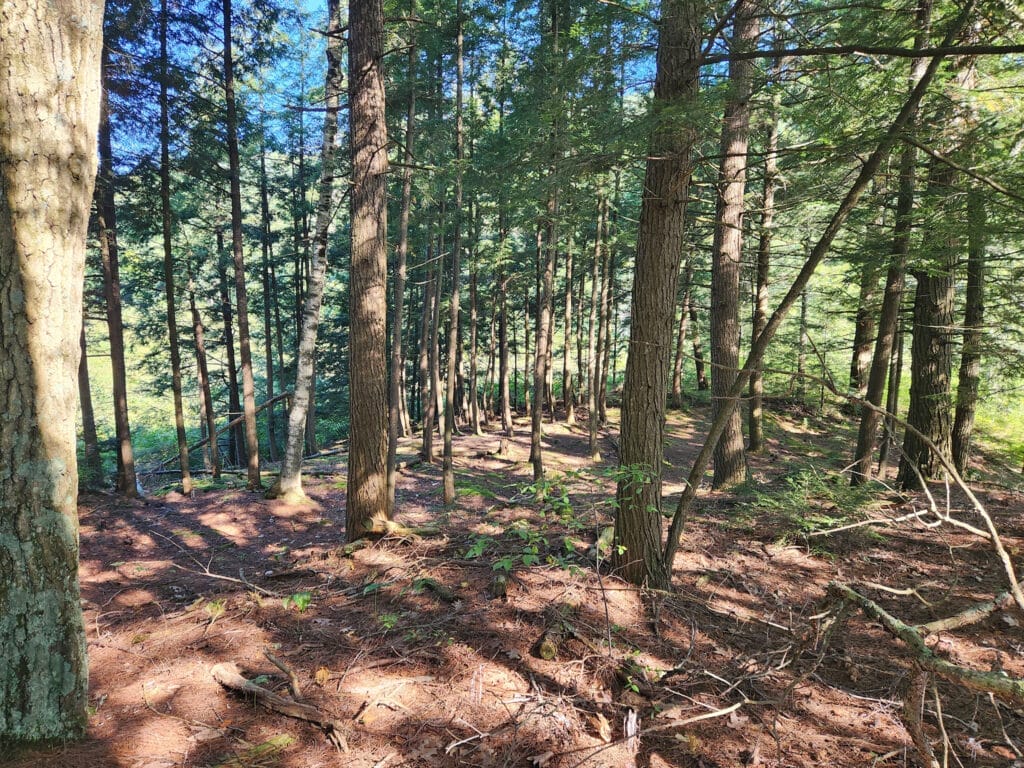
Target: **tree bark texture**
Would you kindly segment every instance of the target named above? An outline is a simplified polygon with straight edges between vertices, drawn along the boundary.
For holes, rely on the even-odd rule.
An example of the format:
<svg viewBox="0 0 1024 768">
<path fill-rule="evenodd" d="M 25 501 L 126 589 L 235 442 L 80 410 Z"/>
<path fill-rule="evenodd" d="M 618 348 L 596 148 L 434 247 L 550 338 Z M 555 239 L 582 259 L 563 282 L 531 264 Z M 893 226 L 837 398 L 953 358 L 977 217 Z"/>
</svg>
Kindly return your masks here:
<svg viewBox="0 0 1024 768">
<path fill-rule="evenodd" d="M 287 438 L 279 478 L 271 491 L 272 495 L 297 501 L 304 499 L 301 478 L 301 468 L 307 430 L 306 425 L 309 409 L 314 396 L 315 351 L 327 265 L 328 236 L 333 210 L 333 193 L 339 99 L 342 83 L 342 43 L 340 39 L 341 25 L 338 0 L 328 0 L 327 66 L 325 83 L 324 118 L 321 168 L 310 279 L 305 295 L 302 324 L 297 356 L 295 389 L 288 418 Z"/>
<path fill-rule="evenodd" d="M 223 0 L 223 29 L 224 85 L 226 108 L 226 135 L 229 164 L 229 179 L 231 210 L 232 246 L 239 339 L 240 362 L 242 375 L 243 403 L 247 468 L 247 486 L 251 491 L 261 488 L 259 449 L 255 407 L 255 388 L 252 365 L 251 342 L 249 327 L 247 287 L 243 249 L 243 218 L 241 205 L 240 168 L 237 109 L 234 90 L 234 75 L 232 25 L 232 0 Z"/>
<path fill-rule="evenodd" d="M 598 317 L 600 301 L 601 267 L 603 259 L 602 246 L 606 230 L 607 202 L 605 196 L 599 196 L 597 201 L 598 215 L 596 226 L 592 265 L 591 284 L 591 294 L 589 307 L 587 372 L 589 449 L 592 461 L 601 461 L 601 456 L 598 444 L 598 436 L 599 416 L 598 412 L 599 362 Z"/>
<path fill-rule="evenodd" d="M 349 95 L 351 130 L 351 273 L 350 296 L 350 446 L 348 466 L 346 534 L 351 542 L 381 528 L 388 515 L 387 478 L 387 449 L 388 409 L 386 338 L 387 229 L 386 176 L 388 163 L 383 66 L 383 0 L 349 0 Z"/>
<path fill-rule="evenodd" d="M 566 255 L 566 283 L 563 322 L 563 345 L 562 386 L 563 402 L 566 411 L 565 423 L 570 426 L 575 425 L 575 395 L 573 383 L 575 372 L 572 359 L 573 320 L 572 309 L 572 302 L 574 258 L 571 236 Z"/>
<path fill-rule="evenodd" d="M 721 408 L 738 370 L 740 334 L 739 315 L 744 209 L 753 68 L 751 61 L 732 61 L 729 67 L 730 97 L 726 104 L 721 143 L 722 158 L 717 189 L 716 220 L 713 254 L 711 296 L 712 420 Z M 715 449 L 713 488 L 726 488 L 744 481 L 747 473 L 740 411 L 735 408 Z M 753 46 L 758 34 L 759 22 L 753 0 L 739 0 L 736 5 L 733 40 L 733 49 L 744 50 Z"/>
<path fill-rule="evenodd" d="M 667 0 L 662 5 L 655 87 L 655 127 L 650 143 L 639 226 L 632 298 L 632 318 L 621 414 L 620 475 L 617 487 L 616 545 L 613 560 L 619 575 L 631 582 L 663 589 L 670 587 L 670 575 L 661 565 L 662 514 L 661 479 L 663 462 L 665 410 L 685 212 L 692 166 L 691 151 L 697 135 L 690 127 L 665 115 L 693 100 L 697 93 L 701 30 L 701 3 L 693 0 Z"/>
<path fill-rule="evenodd" d="M 212 397 L 205 341 L 205 331 L 195 298 L 195 292 L 191 264 L 189 264 L 189 274 L 188 293 L 197 365 L 198 379 L 204 418 L 207 434 L 211 436 L 209 453 L 211 474 L 215 478 L 219 478 L 221 473 L 221 466 L 219 446 L 213 437 L 216 433 L 216 423 L 214 405 Z"/>
<path fill-rule="evenodd" d="M 103 477 L 102 457 L 100 453 L 93 406 L 92 402 L 85 327 L 83 322 L 80 338 L 80 349 L 81 355 L 78 372 L 78 388 L 83 427 L 84 463 L 79 472 L 80 488 L 98 488 L 102 485 Z"/>
<path fill-rule="evenodd" d="M 77 376 L 81 351 L 82 295 L 86 234 L 96 169 L 96 140 L 100 106 L 100 62 L 102 42 L 102 4 L 86 0 L 40 3 L 30 0 L 6 0 L 0 6 L 0 649 L 0 743 L 76 738 L 86 726 L 87 657 L 79 593 L 76 442 Z"/>
</svg>

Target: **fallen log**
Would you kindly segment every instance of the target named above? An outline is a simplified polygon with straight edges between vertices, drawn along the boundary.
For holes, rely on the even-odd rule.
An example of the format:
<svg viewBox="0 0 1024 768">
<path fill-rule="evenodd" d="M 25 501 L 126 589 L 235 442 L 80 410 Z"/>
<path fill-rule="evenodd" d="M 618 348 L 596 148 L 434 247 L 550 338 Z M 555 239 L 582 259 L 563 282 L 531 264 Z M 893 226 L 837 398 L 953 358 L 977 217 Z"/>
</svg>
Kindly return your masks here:
<svg viewBox="0 0 1024 768">
<path fill-rule="evenodd" d="M 876 603 L 844 584 L 833 581 L 828 584 L 828 593 L 835 599 L 857 605 L 865 615 L 878 622 L 890 633 L 910 648 L 919 667 L 962 687 L 977 692 L 990 693 L 1008 702 L 1018 705 L 1024 705 L 1024 680 L 1011 678 L 1000 672 L 984 672 L 959 666 L 940 657 L 926 645 L 922 636 L 918 630 L 893 616 Z"/>
<path fill-rule="evenodd" d="M 329 718 L 316 707 L 296 702 L 289 698 L 278 695 L 254 683 L 243 676 L 234 662 L 218 663 L 211 668 L 211 676 L 225 688 L 253 696 L 258 704 L 276 713 L 313 723 L 322 728 L 330 741 L 340 750 L 348 753 L 349 749 L 340 723 Z"/>
</svg>

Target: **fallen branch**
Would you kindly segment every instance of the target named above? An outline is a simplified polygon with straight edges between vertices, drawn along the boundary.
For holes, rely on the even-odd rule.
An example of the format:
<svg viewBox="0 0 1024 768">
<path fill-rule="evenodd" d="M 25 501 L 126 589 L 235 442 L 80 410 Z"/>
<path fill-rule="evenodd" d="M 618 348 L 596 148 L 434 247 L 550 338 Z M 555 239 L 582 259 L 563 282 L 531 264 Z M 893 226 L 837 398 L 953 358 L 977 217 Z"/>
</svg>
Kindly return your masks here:
<svg viewBox="0 0 1024 768">
<path fill-rule="evenodd" d="M 994 600 L 974 605 L 950 617 L 933 621 L 922 625 L 917 626 L 917 630 L 925 635 L 932 634 L 943 631 L 948 631 L 980 622 L 997 612 L 1010 607 L 1015 603 L 1013 595 L 1009 592 L 1002 592 Z"/>
<path fill-rule="evenodd" d="M 285 662 L 274 655 L 269 649 L 264 649 L 264 656 L 279 669 L 288 676 L 290 689 L 292 693 L 293 698 L 298 699 L 302 697 L 300 683 L 296 674 Z"/>
<path fill-rule="evenodd" d="M 325 732 L 329 740 L 340 750 L 348 752 L 348 746 L 341 727 L 339 723 L 328 718 L 316 707 L 295 702 L 259 686 L 242 676 L 234 662 L 218 664 L 211 668 L 211 674 L 216 681 L 228 689 L 254 696 L 256 702 L 266 708 L 279 714 L 313 723 L 321 727 Z"/>
<path fill-rule="evenodd" d="M 845 584 L 832 581 L 828 587 L 828 593 L 837 599 L 857 605 L 868 617 L 881 623 L 885 629 L 908 646 L 914 654 L 916 662 L 920 668 L 929 671 L 946 680 L 973 691 L 993 694 L 1006 701 L 1019 705 L 1024 704 L 1024 680 L 1010 678 L 1000 672 L 983 672 L 959 666 L 937 656 L 925 643 L 921 634 L 916 629 L 894 617 L 873 601 L 855 591 Z"/>
</svg>

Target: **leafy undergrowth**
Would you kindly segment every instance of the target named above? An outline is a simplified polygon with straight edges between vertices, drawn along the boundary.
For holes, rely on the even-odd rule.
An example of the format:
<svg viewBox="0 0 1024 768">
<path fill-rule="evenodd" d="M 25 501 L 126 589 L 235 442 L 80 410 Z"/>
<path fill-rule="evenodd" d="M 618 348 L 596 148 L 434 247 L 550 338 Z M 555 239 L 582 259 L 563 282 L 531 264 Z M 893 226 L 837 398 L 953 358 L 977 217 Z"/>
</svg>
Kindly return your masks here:
<svg viewBox="0 0 1024 768">
<path fill-rule="evenodd" d="M 358 550 L 343 548 L 345 457 L 339 454 L 312 461 L 307 488 L 313 503 L 291 507 L 223 482 L 186 498 L 174 492 L 132 504 L 99 494 L 82 500 L 82 584 L 91 662 L 91 718 L 87 739 L 60 748 L 8 756 L 12 766 L 284 768 L 418 766 L 900 766 L 917 763 L 901 707 L 914 664 L 906 648 L 856 612 L 838 617 L 826 597 L 827 582 L 841 578 L 912 625 L 947 616 L 1003 590 L 1004 579 L 985 541 L 907 516 L 923 504 L 882 489 L 850 491 L 840 472 L 851 436 L 804 413 L 782 411 L 770 423 L 768 450 L 751 460 L 752 481 L 732 493 L 701 492 L 676 563 L 673 594 L 636 590 L 614 576 L 597 541 L 613 519 L 615 424 L 603 437 L 604 463 L 591 464 L 584 432 L 552 424 L 545 439 L 546 482 L 531 484 L 525 422 L 508 458 L 495 456 L 496 435 L 457 439 L 458 503 L 451 511 L 441 508 L 440 467 L 415 463 L 400 475 L 397 520 L 409 526 L 438 525 L 438 536 L 385 539 Z M 1024 741 L 1022 713 L 940 682 L 937 686 L 951 765 L 1010 765 Z M 932 640 L 937 653 L 959 664 L 1024 677 L 1019 615 L 1008 611 Z M 337 726 L 350 751 L 343 753 L 313 724 L 275 713 L 221 687 L 210 674 L 215 663 L 233 662 L 257 685 L 288 696 L 290 677 L 264 654 L 267 650 L 295 674 L 304 701 Z M 670 416 L 665 493 L 677 493 L 702 434 L 706 408 Z M 1019 494 L 989 484 L 983 496 L 1014 556 L 1024 548 Z M 944 753 L 932 689 L 924 705 L 924 731 Z M 410 459 L 417 446 L 409 440 L 401 448 Z"/>
</svg>

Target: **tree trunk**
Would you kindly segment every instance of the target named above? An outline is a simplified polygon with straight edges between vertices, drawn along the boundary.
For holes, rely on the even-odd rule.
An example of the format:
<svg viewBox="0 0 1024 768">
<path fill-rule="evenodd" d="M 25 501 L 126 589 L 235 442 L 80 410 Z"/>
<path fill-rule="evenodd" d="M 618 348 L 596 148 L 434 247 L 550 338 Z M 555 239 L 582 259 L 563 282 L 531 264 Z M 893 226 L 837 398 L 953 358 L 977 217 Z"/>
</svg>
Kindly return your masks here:
<svg viewBox="0 0 1024 768">
<path fill-rule="evenodd" d="M 978 397 L 982 340 L 984 323 L 984 292 L 986 211 L 984 201 L 977 189 L 968 192 L 968 253 L 966 299 L 963 346 L 959 371 L 955 416 L 952 434 L 952 453 L 955 467 L 961 475 L 965 474 L 970 456 L 975 413 Z"/>
<path fill-rule="evenodd" d="M 752 86 L 753 62 L 747 60 L 731 61 L 729 68 L 730 97 L 726 105 L 721 142 L 722 159 L 719 174 L 711 290 L 712 420 L 720 409 L 738 370 L 740 335 L 739 313 L 740 299 L 740 275 L 742 263 L 743 217 Z M 715 449 L 713 485 L 715 489 L 728 488 L 744 481 L 747 475 L 741 415 L 735 408 Z M 759 29 L 759 23 L 753 0 L 739 0 L 736 5 L 733 40 L 733 49 L 746 50 L 755 44 Z"/>
<path fill-rule="evenodd" d="M 216 440 L 212 439 L 216 432 L 216 422 L 214 405 L 211 390 L 207 359 L 204 328 L 196 303 L 191 264 L 189 264 L 189 277 L 188 292 L 191 317 L 192 321 L 199 385 L 207 434 L 211 437 L 210 444 L 210 459 L 211 473 L 214 478 L 219 478 L 221 474 L 220 452 Z"/>
<path fill-rule="evenodd" d="M 693 269 L 692 264 L 692 256 L 687 255 L 683 269 L 683 279 L 681 289 L 680 313 L 673 366 L 672 370 L 671 399 L 674 407 L 679 409 L 683 407 L 682 394 L 682 374 L 685 343 L 689 326 L 689 309 Z"/>
<path fill-rule="evenodd" d="M 755 339 L 765 328 L 768 318 L 769 281 L 775 208 L 775 194 L 778 177 L 777 153 L 778 149 L 778 114 L 781 103 L 781 94 L 773 94 L 771 109 L 767 121 L 761 218 L 759 230 L 754 301 L 754 309 L 751 338 Z M 748 420 L 748 450 L 756 454 L 764 449 L 763 396 L 764 387 L 762 367 L 760 363 L 752 373 L 749 387 L 750 405 Z M 777 63 L 773 68 L 776 77 L 779 67 Z"/>
<path fill-rule="evenodd" d="M 333 213 L 333 194 L 335 170 L 335 142 L 338 122 L 339 98 L 342 87 L 342 57 L 341 24 L 338 0 L 328 0 L 327 64 L 325 84 L 323 138 L 321 168 L 310 278 L 304 304 L 302 326 L 298 347 L 295 385 L 288 420 L 287 438 L 279 478 L 268 493 L 269 497 L 298 502 L 305 499 L 301 477 L 303 450 L 308 441 L 307 421 L 314 398 L 315 352 L 326 273 L 329 229 Z"/>
<path fill-rule="evenodd" d="M 260 469 L 258 436 L 255 411 L 255 389 L 252 364 L 251 343 L 248 318 L 248 302 L 243 247 L 242 215 L 240 183 L 240 164 L 238 142 L 238 124 L 234 88 L 234 71 L 232 45 L 232 0 L 223 0 L 224 87 L 226 106 L 226 134 L 229 163 L 229 179 L 231 206 L 232 246 L 243 392 L 243 405 L 247 462 L 247 486 L 250 491 L 262 488 Z"/>
<path fill-rule="evenodd" d="M 855 329 L 850 369 L 850 391 L 860 397 L 866 396 L 873 347 L 875 339 L 876 295 L 878 287 L 879 273 L 876 265 L 869 260 L 861 265 L 858 305 L 855 318 Z"/>
<path fill-rule="evenodd" d="M 125 496 L 136 497 L 138 493 L 128 409 L 121 294 L 119 275 L 119 254 L 116 225 L 116 214 L 109 100 L 107 88 L 109 50 L 104 45 L 101 65 L 103 84 L 99 131 L 99 168 L 95 189 L 95 198 L 100 251 L 106 301 L 107 324 L 109 335 L 115 427 L 118 448 L 116 490 Z"/>
<path fill-rule="evenodd" d="M 456 153 L 454 230 L 452 256 L 450 310 L 448 334 L 447 366 L 442 470 L 443 478 L 443 499 L 446 507 L 455 503 L 455 489 L 453 459 L 453 432 L 455 428 L 456 404 L 456 377 L 459 370 L 461 254 L 462 242 L 463 168 L 464 151 L 463 140 L 463 32 L 462 1 L 456 0 L 456 62 L 455 149 Z"/>
<path fill-rule="evenodd" d="M 102 487 L 103 477 L 102 458 L 100 453 L 90 386 L 85 326 L 83 322 L 80 338 L 80 351 L 81 355 L 78 372 L 78 390 L 81 408 L 83 428 L 84 456 L 84 463 L 79 474 L 80 487 L 87 489 Z"/>
<path fill-rule="evenodd" d="M 933 224 L 939 231 L 930 233 L 929 241 L 934 251 L 926 256 L 927 265 L 913 272 L 916 281 L 911 348 L 911 381 L 908 423 L 927 437 L 946 456 L 950 455 L 952 416 L 951 387 L 955 287 L 954 272 L 957 259 L 957 239 L 943 224 L 957 216 L 957 211 L 942 210 Z M 913 430 L 906 430 L 897 482 L 903 489 L 917 489 L 922 481 L 938 476 L 943 470 L 940 460 Z M 925 199 L 933 201 L 942 209 L 955 180 L 955 171 L 936 162 L 931 164 Z"/>
<path fill-rule="evenodd" d="M 350 445 L 348 467 L 346 532 L 350 542 L 379 530 L 388 519 L 387 472 L 388 401 L 386 343 L 387 224 L 386 186 L 387 154 L 384 77 L 382 72 L 384 19 L 382 0 L 349 0 L 349 95 L 351 130 L 351 200 L 350 371 L 361 372 L 350 380 Z"/>
<path fill-rule="evenodd" d="M 589 441 L 588 445 L 592 461 L 597 462 L 601 460 L 597 436 L 599 423 L 598 406 L 599 371 L 599 340 L 598 317 L 601 289 L 601 266 L 603 262 L 602 244 L 606 231 L 607 201 L 602 195 L 597 201 L 598 215 L 596 226 L 591 279 L 591 298 L 589 310 L 588 339 L 588 368 L 587 372 L 588 390 L 588 423 Z"/>
<path fill-rule="evenodd" d="M 427 391 L 427 396 L 423 420 L 422 453 L 427 463 L 434 463 L 436 459 L 434 451 L 434 431 L 438 413 L 437 406 L 439 391 L 439 350 L 438 346 L 439 326 L 440 258 L 433 256 L 433 236 L 432 231 L 428 236 L 427 262 L 434 262 L 427 285 L 427 305 L 425 309 L 425 317 L 428 321 L 426 342 L 427 348 L 427 380 L 425 384 Z"/>
<path fill-rule="evenodd" d="M 806 352 L 808 344 L 808 293 L 806 289 L 800 295 L 800 309 L 798 335 L 797 356 L 796 387 L 797 396 L 802 400 L 806 397 Z"/>
<path fill-rule="evenodd" d="M 604 224 L 605 240 L 602 252 L 601 281 L 598 328 L 597 369 L 595 384 L 597 423 L 603 426 L 607 421 L 606 404 L 610 330 L 610 276 L 612 269 L 612 244 L 610 235 L 609 208 L 606 200 Z"/>
<path fill-rule="evenodd" d="M 502 424 L 502 429 L 505 435 L 510 438 L 514 436 L 514 430 L 512 414 L 512 401 L 510 391 L 509 340 L 508 335 L 508 283 L 509 279 L 502 270 L 498 277 L 499 293 L 499 332 L 499 393 Z"/>
<path fill-rule="evenodd" d="M 552 311 L 552 300 L 556 245 L 556 234 L 555 219 L 557 215 L 557 200 L 553 193 L 548 199 L 545 244 L 543 251 L 544 262 L 539 301 L 536 333 L 531 440 L 531 459 L 535 484 L 543 478 L 542 426 L 544 405 L 544 396 L 547 385 L 549 358 Z"/>
<path fill-rule="evenodd" d="M 469 382 L 468 389 L 470 400 L 470 425 L 473 435 L 482 435 L 478 388 L 478 374 L 477 370 L 478 362 L 477 344 L 478 330 L 478 274 L 474 255 L 474 262 L 471 273 L 470 292 L 470 343 Z"/>
<path fill-rule="evenodd" d="M 565 420 L 566 425 L 572 426 L 576 424 L 575 409 L 575 394 L 573 384 L 575 372 L 572 359 L 573 317 L 572 311 L 573 271 L 574 263 L 573 244 L 571 236 L 566 255 L 566 264 L 564 316 L 563 329 L 564 343 L 562 373 L 562 383 L 563 403 L 566 411 Z"/>
<path fill-rule="evenodd" d="M 172 249 L 169 141 L 168 56 L 167 45 L 168 11 L 167 0 L 161 0 L 160 29 L 160 167 L 163 259 L 166 305 L 166 317 L 172 377 L 172 393 L 175 417 L 175 427 L 182 478 L 182 492 L 187 495 L 192 492 L 188 444 L 184 421 L 180 350 L 176 311 L 174 268 Z"/>
<path fill-rule="evenodd" d="M 222 235 L 218 230 L 218 266 L 219 290 L 224 328 L 224 343 L 226 348 L 229 404 L 229 421 L 242 414 L 241 404 L 238 394 L 237 369 L 234 342 L 233 317 L 228 285 L 226 266 L 223 256 Z M 229 430 L 229 458 L 232 465 L 239 466 L 245 463 L 245 446 L 241 424 Z"/>
<path fill-rule="evenodd" d="M 260 158 L 261 266 L 265 370 L 266 368 L 266 393 L 268 401 L 274 401 L 274 383 L 275 371 L 273 349 L 272 316 L 272 306 L 274 299 L 271 289 L 270 265 L 272 256 L 271 247 L 271 223 L 266 166 L 266 147 L 261 135 Z M 276 408 L 272 405 L 267 411 L 268 457 L 275 463 L 278 459 L 278 441 Z M 265 132 L 266 126 L 260 129 Z"/>
<path fill-rule="evenodd" d="M 54 4 L 23 0 L 6 0 L 0 7 L 0 264 L 0 357 L 4 371 L 0 388 L 0 557 L 3 573 L 0 591 L 0 744 L 79 738 L 87 722 L 87 658 L 78 579 L 78 545 L 76 439 L 76 381 L 80 361 L 85 240 L 96 169 L 95 148 L 99 116 L 102 3 L 72 0 Z"/>
<path fill-rule="evenodd" d="M 690 156 L 697 135 L 690 127 L 665 118 L 665 114 L 688 106 L 697 95 L 702 17 L 700 3 L 692 0 L 664 0 L 659 33 L 654 109 L 657 119 L 648 156 L 638 234 L 632 298 L 632 317 L 621 414 L 620 473 L 617 490 L 614 561 L 617 573 L 630 582 L 667 590 L 671 574 L 661 564 L 662 513 L 662 475 L 667 384 L 684 222 L 692 166 Z"/>
<path fill-rule="evenodd" d="M 885 418 L 884 436 L 879 449 L 878 470 L 878 476 L 884 477 L 890 452 L 896 446 L 895 421 L 895 415 L 898 411 L 900 388 L 904 357 L 904 323 L 902 318 L 898 318 L 895 334 L 894 346 L 889 363 L 888 378 L 890 383 L 886 396 L 886 409 L 888 413 Z"/>
<path fill-rule="evenodd" d="M 706 391 L 711 387 L 707 377 L 703 347 L 699 327 L 699 319 L 696 306 L 693 300 L 693 293 L 691 288 L 689 308 L 693 355 L 695 370 L 695 375 L 698 391 Z"/>
<path fill-rule="evenodd" d="M 416 97 L 415 75 L 419 52 L 416 40 L 416 0 L 410 2 L 410 17 L 407 61 L 409 88 L 406 113 L 399 236 L 394 274 L 394 305 L 392 319 L 392 341 L 390 365 L 389 410 L 387 469 L 388 518 L 393 517 L 397 476 L 396 460 L 399 432 L 402 427 L 402 416 L 404 397 L 402 385 L 404 366 L 402 329 L 404 320 L 405 286 L 407 273 L 409 226 L 412 196 L 412 169 L 415 134 Z"/>
</svg>

